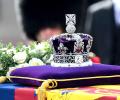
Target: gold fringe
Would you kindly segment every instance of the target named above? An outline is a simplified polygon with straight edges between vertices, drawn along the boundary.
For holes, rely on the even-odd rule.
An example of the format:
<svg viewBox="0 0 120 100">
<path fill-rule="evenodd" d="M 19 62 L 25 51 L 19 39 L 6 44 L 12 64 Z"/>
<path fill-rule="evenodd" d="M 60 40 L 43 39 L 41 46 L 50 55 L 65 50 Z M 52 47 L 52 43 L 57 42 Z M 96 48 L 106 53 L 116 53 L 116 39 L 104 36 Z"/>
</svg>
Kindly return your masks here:
<svg viewBox="0 0 120 100">
<path fill-rule="evenodd" d="M 4 83 L 7 79 L 7 77 L 5 76 L 1 76 L 0 79 L 0 83 Z"/>
<path fill-rule="evenodd" d="M 46 94 L 47 89 L 53 88 L 57 87 L 57 83 L 56 80 L 49 79 L 45 81 L 44 81 L 40 87 L 36 90 L 36 93 L 38 97 L 38 100 L 46 100 L 47 99 Z"/>
</svg>

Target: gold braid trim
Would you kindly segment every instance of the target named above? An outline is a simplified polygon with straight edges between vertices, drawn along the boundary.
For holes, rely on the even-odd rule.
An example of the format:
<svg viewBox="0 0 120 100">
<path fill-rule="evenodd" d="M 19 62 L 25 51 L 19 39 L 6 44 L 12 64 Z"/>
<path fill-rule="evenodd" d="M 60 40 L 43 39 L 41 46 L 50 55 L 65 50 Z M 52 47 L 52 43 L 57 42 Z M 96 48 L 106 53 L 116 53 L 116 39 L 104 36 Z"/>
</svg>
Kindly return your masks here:
<svg viewBox="0 0 120 100">
<path fill-rule="evenodd" d="M 120 75 L 112 75 L 108 76 L 99 76 L 87 77 L 77 78 L 63 79 L 54 79 L 58 82 L 71 81 L 80 80 L 93 79 L 106 78 L 111 78 L 120 77 Z M 14 78 L 25 79 L 37 81 L 42 82 L 47 80 L 48 79 L 44 79 L 32 78 L 28 77 L 14 76 L 7 76 L 7 78 Z M 53 78 L 52 80 L 54 80 Z"/>
</svg>

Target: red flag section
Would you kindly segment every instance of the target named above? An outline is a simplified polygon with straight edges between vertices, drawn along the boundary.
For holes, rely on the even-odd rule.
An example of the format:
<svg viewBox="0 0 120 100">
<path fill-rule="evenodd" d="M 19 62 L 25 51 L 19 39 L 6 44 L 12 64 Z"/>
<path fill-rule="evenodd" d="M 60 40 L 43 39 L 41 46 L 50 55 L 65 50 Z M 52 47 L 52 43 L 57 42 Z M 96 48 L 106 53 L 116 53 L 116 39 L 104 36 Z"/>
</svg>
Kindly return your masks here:
<svg viewBox="0 0 120 100">
<path fill-rule="evenodd" d="M 15 100 L 37 100 L 37 96 L 35 94 L 35 89 L 33 88 L 19 88 L 15 89 Z"/>
</svg>

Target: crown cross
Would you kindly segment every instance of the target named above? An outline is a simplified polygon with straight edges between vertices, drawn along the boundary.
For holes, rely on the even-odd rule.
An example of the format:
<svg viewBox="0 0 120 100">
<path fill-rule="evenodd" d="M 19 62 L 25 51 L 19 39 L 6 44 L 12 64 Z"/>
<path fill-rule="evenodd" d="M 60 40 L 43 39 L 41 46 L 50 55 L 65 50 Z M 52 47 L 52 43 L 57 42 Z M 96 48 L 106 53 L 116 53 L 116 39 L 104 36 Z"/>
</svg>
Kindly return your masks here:
<svg viewBox="0 0 120 100">
<path fill-rule="evenodd" d="M 71 24 L 75 25 L 76 23 L 76 15 L 74 14 L 66 14 L 66 25 Z"/>
<path fill-rule="evenodd" d="M 75 25 L 76 23 L 76 15 L 74 14 L 66 14 L 66 23 L 67 27 L 66 25 L 66 31 L 69 33 L 74 33 L 76 29 Z"/>
</svg>

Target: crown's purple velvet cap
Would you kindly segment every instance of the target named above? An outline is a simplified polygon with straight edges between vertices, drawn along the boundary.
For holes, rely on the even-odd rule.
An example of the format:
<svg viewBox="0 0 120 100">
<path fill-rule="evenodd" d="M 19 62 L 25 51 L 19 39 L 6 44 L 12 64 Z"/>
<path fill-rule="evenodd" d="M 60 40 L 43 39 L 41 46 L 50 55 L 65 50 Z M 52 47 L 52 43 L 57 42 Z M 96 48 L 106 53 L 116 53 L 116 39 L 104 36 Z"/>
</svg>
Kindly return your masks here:
<svg viewBox="0 0 120 100">
<path fill-rule="evenodd" d="M 69 48 L 66 50 L 66 54 L 71 53 L 75 53 L 73 54 L 77 53 L 79 53 L 74 51 L 75 45 L 75 43 L 80 43 L 78 44 L 79 46 L 79 50 L 81 46 L 81 51 L 79 52 L 80 54 L 84 53 L 88 53 L 92 45 L 93 38 L 89 35 L 87 34 L 80 33 L 76 33 L 74 34 L 63 34 L 56 37 L 55 38 L 51 38 L 51 43 L 54 45 L 52 45 L 55 50 L 55 53 L 60 54 L 59 50 L 58 49 L 60 45 L 61 42 L 64 46 L 65 47 Z M 83 42 L 83 44 L 82 46 L 80 42 L 79 40 L 78 42 L 78 39 L 82 41 L 81 42 Z M 76 34 L 77 38 L 73 36 L 75 36 Z M 83 45 L 83 50 L 82 51 L 82 47 Z M 68 39 L 69 37 L 69 41 Z"/>
</svg>

